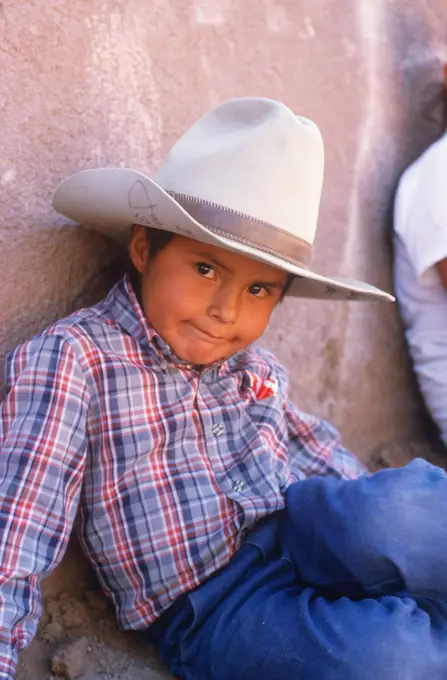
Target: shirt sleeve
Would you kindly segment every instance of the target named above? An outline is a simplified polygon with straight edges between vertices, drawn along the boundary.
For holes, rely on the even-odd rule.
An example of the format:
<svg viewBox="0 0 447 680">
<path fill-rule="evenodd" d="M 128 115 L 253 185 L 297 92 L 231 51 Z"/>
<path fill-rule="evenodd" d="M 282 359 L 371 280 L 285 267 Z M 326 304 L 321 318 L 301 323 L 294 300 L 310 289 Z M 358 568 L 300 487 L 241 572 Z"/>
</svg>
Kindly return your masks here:
<svg viewBox="0 0 447 680">
<path fill-rule="evenodd" d="M 41 611 L 40 576 L 55 567 L 64 553 L 76 512 L 81 485 L 86 452 L 86 422 L 88 405 L 86 380 L 70 344 L 60 336 L 41 336 L 22 346 L 7 361 L 7 381 L 8 393 L 0 407 L 0 680 L 14 679 L 17 660 L 17 652 L 28 645 L 35 633 Z"/>
<path fill-rule="evenodd" d="M 298 481 L 315 475 L 322 476 L 330 476 L 338 478 L 351 479 L 367 474 L 367 470 L 357 457 L 342 446 L 339 433 L 332 425 L 325 421 L 300 411 L 287 399 L 285 406 L 285 410 L 289 439 L 289 462 L 292 470 L 293 480 Z"/>
</svg>

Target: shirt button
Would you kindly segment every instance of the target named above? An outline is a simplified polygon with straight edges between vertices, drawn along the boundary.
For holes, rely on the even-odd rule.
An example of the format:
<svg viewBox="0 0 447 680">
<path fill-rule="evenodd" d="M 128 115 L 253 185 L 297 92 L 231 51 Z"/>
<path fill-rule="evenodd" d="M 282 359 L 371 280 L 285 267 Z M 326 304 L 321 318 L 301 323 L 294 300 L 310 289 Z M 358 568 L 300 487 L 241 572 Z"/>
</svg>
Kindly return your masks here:
<svg viewBox="0 0 447 680">
<path fill-rule="evenodd" d="M 168 366 L 168 364 L 164 361 L 160 363 L 161 370 L 164 372 L 167 370 Z"/>
<path fill-rule="evenodd" d="M 233 486 L 233 490 L 236 492 L 242 492 L 245 486 L 245 483 L 241 480 L 236 480 Z"/>
<path fill-rule="evenodd" d="M 224 433 L 225 432 L 225 428 L 222 423 L 217 423 L 213 425 L 211 431 L 214 436 L 218 437 Z"/>
</svg>

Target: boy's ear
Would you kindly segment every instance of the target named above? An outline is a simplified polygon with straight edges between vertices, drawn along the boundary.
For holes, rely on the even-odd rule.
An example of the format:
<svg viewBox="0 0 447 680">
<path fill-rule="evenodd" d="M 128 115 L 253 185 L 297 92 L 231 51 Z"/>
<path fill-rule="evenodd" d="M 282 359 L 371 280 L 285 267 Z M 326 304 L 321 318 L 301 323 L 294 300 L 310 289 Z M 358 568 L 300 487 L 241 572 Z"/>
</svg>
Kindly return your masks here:
<svg viewBox="0 0 447 680">
<path fill-rule="evenodd" d="M 149 255 L 149 245 L 148 230 L 144 227 L 140 225 L 132 225 L 132 236 L 129 245 L 129 254 L 133 265 L 139 273 L 143 273 L 146 267 Z"/>
</svg>

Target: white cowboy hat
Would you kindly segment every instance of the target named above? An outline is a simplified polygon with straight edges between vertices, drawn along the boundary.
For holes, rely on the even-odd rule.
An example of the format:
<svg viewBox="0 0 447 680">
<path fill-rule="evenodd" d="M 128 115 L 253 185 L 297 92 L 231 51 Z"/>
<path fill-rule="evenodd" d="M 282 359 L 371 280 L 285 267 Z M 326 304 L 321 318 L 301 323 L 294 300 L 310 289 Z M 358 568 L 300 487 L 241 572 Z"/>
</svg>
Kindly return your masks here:
<svg viewBox="0 0 447 680">
<path fill-rule="evenodd" d="M 264 98 L 241 98 L 225 102 L 209 111 L 181 136 L 164 160 L 154 179 L 134 170 L 125 168 L 101 168 L 82 171 L 63 181 L 56 190 L 53 201 L 55 210 L 77 222 L 123 242 L 129 241 L 132 223 L 166 230 L 237 252 L 286 271 L 296 277 L 288 294 L 299 297 L 366 300 L 375 299 L 393 300 L 392 296 L 370 285 L 354 280 L 319 275 L 309 269 L 316 228 L 323 176 L 324 154 L 321 133 L 312 121 L 296 115 L 282 103 Z"/>
</svg>

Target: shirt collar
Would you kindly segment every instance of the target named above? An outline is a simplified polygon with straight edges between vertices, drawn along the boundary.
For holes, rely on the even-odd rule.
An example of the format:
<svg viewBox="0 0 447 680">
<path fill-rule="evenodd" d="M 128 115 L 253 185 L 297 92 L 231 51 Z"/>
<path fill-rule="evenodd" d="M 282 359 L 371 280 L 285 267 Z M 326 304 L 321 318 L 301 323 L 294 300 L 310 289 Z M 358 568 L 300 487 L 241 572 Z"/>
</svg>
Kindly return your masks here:
<svg viewBox="0 0 447 680">
<path fill-rule="evenodd" d="M 140 344 L 150 343 L 154 337 L 155 331 L 150 325 L 145 317 L 129 279 L 126 275 L 111 289 L 105 301 L 105 307 L 110 313 L 114 321 L 117 323 Z"/>
<path fill-rule="evenodd" d="M 136 341 L 142 348 L 153 350 L 160 361 L 166 361 L 171 359 L 174 355 L 171 349 L 162 339 L 151 325 L 148 320 L 139 302 L 135 291 L 129 278 L 126 274 L 111 290 L 104 304 L 108 309 L 114 321 Z"/>
</svg>

